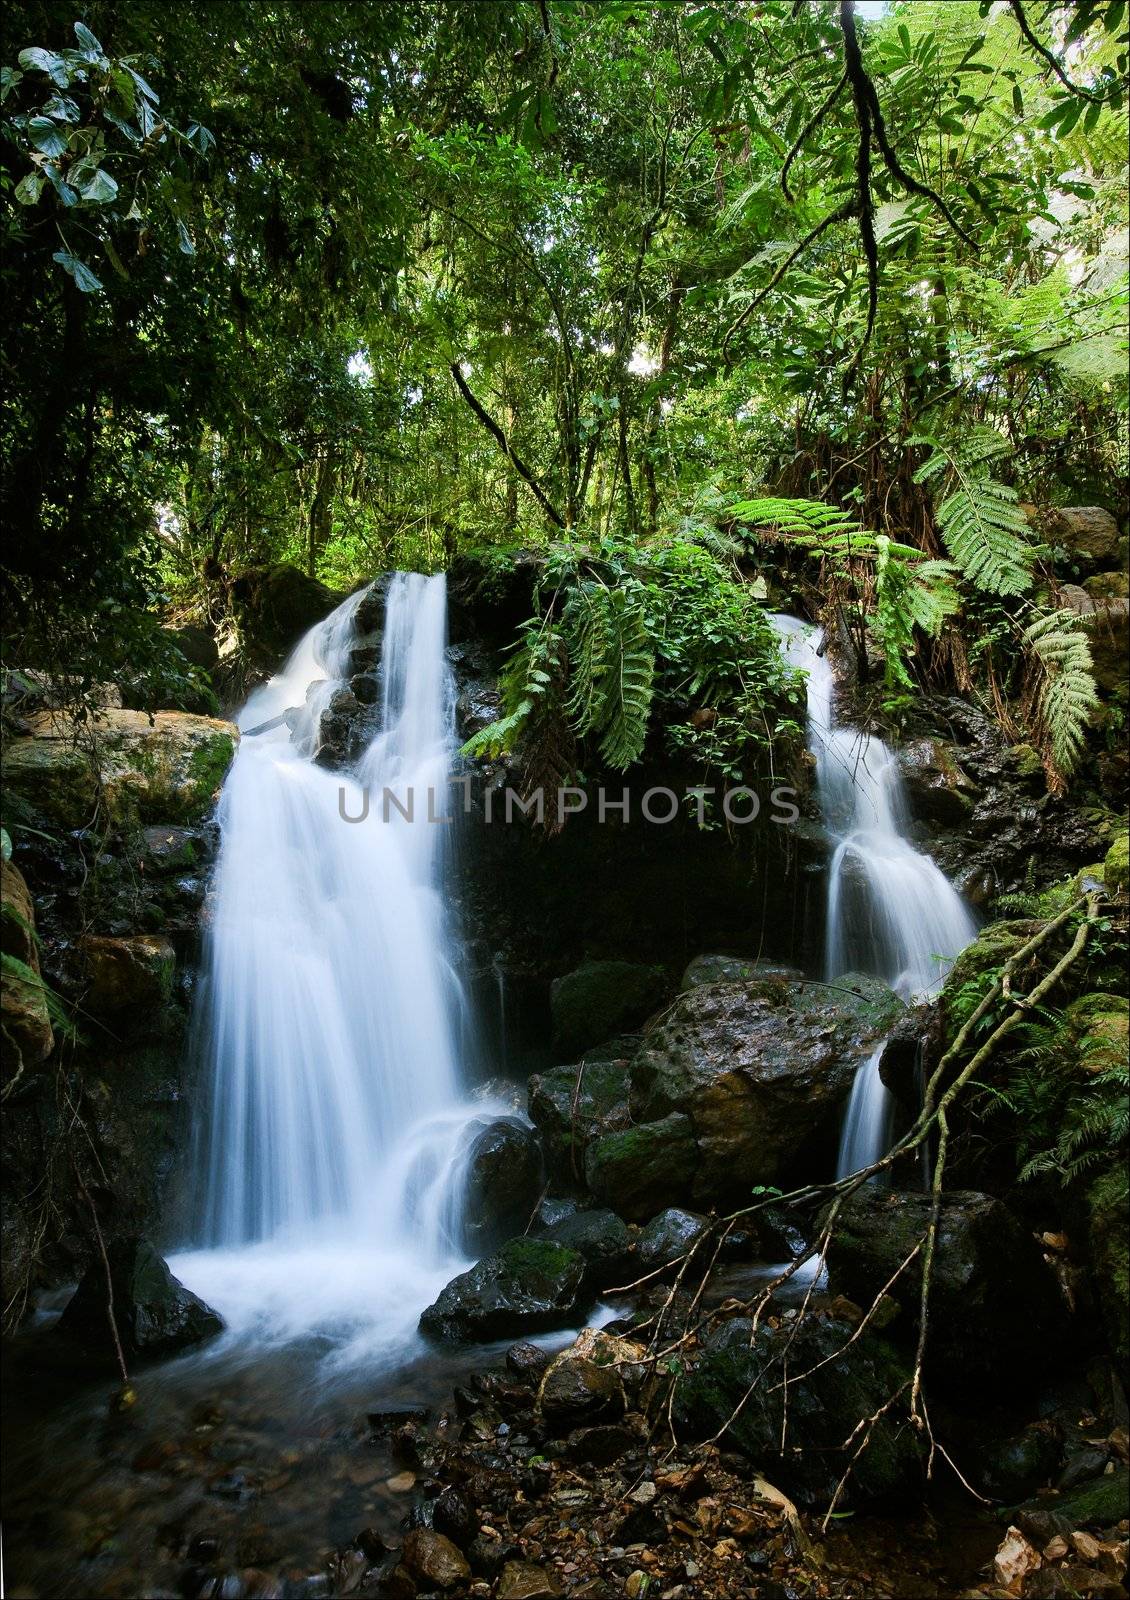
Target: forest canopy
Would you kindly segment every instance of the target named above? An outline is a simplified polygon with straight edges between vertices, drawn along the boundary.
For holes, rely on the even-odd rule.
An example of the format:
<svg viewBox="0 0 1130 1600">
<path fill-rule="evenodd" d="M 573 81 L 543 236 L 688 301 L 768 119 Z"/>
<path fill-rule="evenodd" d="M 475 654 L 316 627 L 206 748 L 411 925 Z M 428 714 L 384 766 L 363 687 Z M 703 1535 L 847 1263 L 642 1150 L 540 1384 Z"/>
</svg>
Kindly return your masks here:
<svg viewBox="0 0 1130 1600">
<path fill-rule="evenodd" d="M 6 410 L 2 436 L 10 650 L 91 678 L 122 653 L 177 676 L 154 620 L 219 612 L 245 569 L 290 562 L 339 591 L 392 566 L 434 569 L 472 555 L 488 572 L 517 547 L 546 551 L 556 579 L 518 642 L 495 748 L 529 739 L 542 712 L 621 768 L 638 756 L 655 693 L 693 682 L 733 730 L 718 759 L 740 768 L 758 623 L 742 614 L 775 571 L 804 569 L 819 601 L 847 615 L 863 661 L 876 654 L 888 715 L 922 684 L 978 690 L 1037 745 L 1053 788 L 1071 773 L 1097 701 L 1086 623 L 1060 597 L 1072 559 L 1029 506 L 1119 505 L 1127 487 L 1126 5 L 1093 2 L 721 3 L 263 4 L 224 0 L 201 7 L 29 0 L 9 13 L 2 84 Z"/>
</svg>

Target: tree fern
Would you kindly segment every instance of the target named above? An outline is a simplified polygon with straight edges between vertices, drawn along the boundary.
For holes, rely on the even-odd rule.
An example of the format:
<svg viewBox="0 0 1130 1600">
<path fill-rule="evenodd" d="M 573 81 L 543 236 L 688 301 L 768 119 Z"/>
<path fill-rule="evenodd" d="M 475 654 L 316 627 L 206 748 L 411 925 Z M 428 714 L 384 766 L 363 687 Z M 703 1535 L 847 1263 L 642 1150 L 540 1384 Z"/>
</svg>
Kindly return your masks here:
<svg viewBox="0 0 1130 1600">
<path fill-rule="evenodd" d="M 796 537 L 805 543 L 820 544 L 835 536 L 849 538 L 862 533 L 857 519 L 840 508 L 809 500 L 763 497 L 740 501 L 728 507 L 726 514 L 752 529 L 768 529 L 782 535 Z"/>
<path fill-rule="evenodd" d="M 991 428 L 975 428 L 970 438 L 956 447 L 927 437 L 915 437 L 910 443 L 930 445 L 933 453 L 915 474 L 915 482 L 941 488 L 934 515 L 954 563 L 975 587 L 996 595 L 1022 595 L 1031 588 L 1035 548 L 1015 491 L 991 476 L 990 465 L 1010 453 L 1010 445 Z"/>
<path fill-rule="evenodd" d="M 1086 727 L 1099 702 L 1090 649 L 1080 617 L 1069 610 L 1053 610 L 1040 615 L 1024 629 L 1023 642 L 1037 673 L 1036 704 L 1036 733 L 1052 790 L 1062 789 L 1064 780 L 1075 766 L 1084 741 Z"/>
<path fill-rule="evenodd" d="M 931 638 L 937 637 L 947 617 L 959 610 L 959 598 L 952 585 L 953 564 L 947 562 L 922 558 L 918 552 L 896 544 L 882 534 L 875 537 L 876 555 L 876 607 L 871 629 L 883 653 L 888 686 L 909 688 L 914 685 L 905 660 L 913 646 L 916 627 Z"/>
</svg>

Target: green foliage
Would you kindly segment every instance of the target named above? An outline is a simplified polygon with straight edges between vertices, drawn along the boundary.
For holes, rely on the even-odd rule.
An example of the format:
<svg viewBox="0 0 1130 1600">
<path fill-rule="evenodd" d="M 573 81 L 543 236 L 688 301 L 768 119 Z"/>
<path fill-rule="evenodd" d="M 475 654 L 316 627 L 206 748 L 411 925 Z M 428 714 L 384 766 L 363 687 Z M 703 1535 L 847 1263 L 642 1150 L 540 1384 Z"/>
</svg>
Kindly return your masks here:
<svg viewBox="0 0 1130 1600">
<path fill-rule="evenodd" d="M 1099 704 L 1090 649 L 1079 617 L 1069 610 L 1052 610 L 1037 616 L 1024 630 L 1023 641 L 1038 668 L 1037 713 L 1039 735 L 1047 753 L 1047 764 L 1053 787 L 1062 787 L 1063 780 L 1073 770 L 1083 747 L 1086 728 Z"/>
<path fill-rule="evenodd" d="M 923 435 L 908 442 L 930 446 L 932 453 L 915 474 L 915 482 L 940 485 L 934 514 L 955 564 L 972 584 L 994 595 L 1024 595 L 1032 586 L 1035 548 L 1015 490 L 993 478 L 990 467 L 1012 453 L 1010 444 L 991 429 L 979 428 L 955 447 Z"/>
</svg>

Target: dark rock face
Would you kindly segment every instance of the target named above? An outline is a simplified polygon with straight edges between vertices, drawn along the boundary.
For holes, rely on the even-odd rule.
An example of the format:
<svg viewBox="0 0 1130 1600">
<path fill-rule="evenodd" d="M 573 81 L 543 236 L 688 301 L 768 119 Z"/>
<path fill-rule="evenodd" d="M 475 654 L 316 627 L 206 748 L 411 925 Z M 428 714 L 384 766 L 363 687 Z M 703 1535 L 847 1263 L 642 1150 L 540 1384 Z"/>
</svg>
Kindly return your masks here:
<svg viewBox="0 0 1130 1600">
<path fill-rule="evenodd" d="M 144 1239 L 121 1239 L 108 1244 L 115 1318 L 124 1353 L 128 1357 L 164 1357 L 221 1333 L 224 1325 L 220 1316 L 173 1276 L 165 1262 Z M 112 1359 L 112 1347 L 106 1313 L 107 1289 L 103 1263 L 97 1259 L 88 1269 L 60 1318 L 59 1331 Z"/>
<path fill-rule="evenodd" d="M 952 747 L 945 740 L 924 737 L 902 746 L 896 754 L 915 816 L 945 823 L 961 824 L 969 818 L 978 794 L 977 787 L 958 763 Z"/>
<path fill-rule="evenodd" d="M 665 976 L 661 968 L 624 961 L 592 961 L 555 980 L 551 987 L 551 1015 L 554 1046 L 565 1059 L 573 1056 L 617 1033 L 640 1024 L 662 1001 L 666 988 Z"/>
<path fill-rule="evenodd" d="M 86 936 L 80 945 L 88 983 L 83 1003 L 93 1014 L 113 1016 L 121 1012 L 142 1011 L 161 1006 L 170 999 L 175 969 L 175 949 L 167 938 L 152 933 L 126 938 Z"/>
<path fill-rule="evenodd" d="M 526 1230 L 541 1192 L 541 1154 L 535 1134 L 530 1129 L 515 1121 L 501 1120 L 491 1124 L 476 1137 L 469 1153 L 465 1207 L 465 1236 L 469 1250 L 488 1250 Z"/>
<path fill-rule="evenodd" d="M 711 1337 L 695 1369 L 684 1376 L 675 1390 L 674 1417 L 683 1437 L 707 1438 L 726 1423 L 744 1397 L 745 1403 L 725 1434 L 729 1442 L 765 1470 L 769 1478 L 802 1504 L 827 1506 L 859 1440 L 844 1448 L 860 1418 L 872 1415 L 906 1378 L 906 1367 L 882 1339 L 866 1334 L 849 1345 L 853 1330 L 848 1323 L 811 1317 L 799 1327 L 760 1328 L 755 1336 L 749 1319 L 730 1321 Z M 841 1504 L 856 1505 L 872 1500 L 911 1497 L 921 1486 L 920 1445 L 906 1417 L 893 1408 L 875 1426 L 869 1446 L 857 1460 Z M 790 1383 L 786 1413 L 783 1381 L 786 1373 L 799 1380 Z M 785 1425 L 785 1449 L 781 1448 L 783 1421 Z"/>
<path fill-rule="evenodd" d="M 420 1318 L 420 1329 L 432 1336 L 451 1341 L 489 1339 L 524 1331 L 535 1331 L 564 1325 L 585 1306 L 585 1261 L 579 1253 L 550 1242 L 516 1238 L 451 1281 Z"/>
<path fill-rule="evenodd" d="M 561 1066 L 531 1077 L 529 1084 L 529 1114 L 539 1134 L 548 1172 L 567 1185 L 583 1183 L 585 1153 L 590 1142 L 604 1133 L 626 1128 L 630 1122 L 628 1110 L 629 1061 L 626 1057 L 609 1060 L 587 1060 L 578 1066 Z"/>
<path fill-rule="evenodd" d="M 584 1173 L 594 1196 L 631 1220 L 641 1220 L 653 1214 L 668 1199 L 683 1199 L 690 1193 L 698 1159 L 693 1126 L 689 1118 L 677 1112 L 654 1121 L 641 1123 L 623 1131 L 608 1134 L 588 1145 Z"/>
<path fill-rule="evenodd" d="M 663 1023 L 647 1037 L 632 1065 L 630 1105 L 634 1116 L 644 1125 L 676 1113 L 690 1118 L 696 1155 L 683 1186 L 672 1185 L 658 1201 L 691 1198 L 701 1204 L 719 1202 L 747 1193 L 751 1184 L 773 1184 L 803 1163 L 821 1136 L 830 1141 L 859 1064 L 902 1014 L 903 1004 L 876 979 L 851 975 L 831 986 L 779 981 L 707 985 L 682 994 Z"/>
<path fill-rule="evenodd" d="M 940 1378 L 965 1386 L 976 1382 L 1019 1386 L 1048 1368 L 1061 1352 L 1067 1331 L 1067 1316 L 1055 1281 L 1032 1237 L 998 1199 L 974 1192 L 954 1192 L 944 1197 L 931 1290 L 928 1368 Z M 926 1232 L 930 1210 L 929 1195 L 864 1189 L 842 1206 L 827 1254 L 830 1289 L 867 1306 Z M 910 1313 L 897 1324 L 912 1338 L 921 1278 L 917 1260 L 888 1292 Z"/>
<path fill-rule="evenodd" d="M 977 1483 L 984 1493 L 1007 1504 L 1013 1504 L 1030 1494 L 1053 1478 L 1062 1455 L 1062 1443 L 1054 1427 L 1045 1423 L 1038 1423 L 994 1444 L 979 1454 L 977 1465 Z"/>
<path fill-rule="evenodd" d="M 251 657 L 263 660 L 273 669 L 307 631 L 330 612 L 341 598 L 318 581 L 308 577 L 297 568 L 283 563 L 262 568 L 249 568 L 231 580 L 230 597 L 246 653 Z"/>
<path fill-rule="evenodd" d="M 623 1275 L 631 1262 L 633 1241 L 630 1229 L 615 1212 L 606 1209 L 579 1211 L 540 1231 L 539 1237 L 577 1251 L 585 1260 L 591 1281 L 599 1290 L 624 1281 Z"/>
<path fill-rule="evenodd" d="M 637 1252 L 641 1266 L 646 1272 L 667 1265 L 681 1258 L 697 1244 L 710 1230 L 709 1218 L 677 1208 L 669 1208 L 653 1218 L 641 1232 L 637 1246 Z M 710 1259 L 708 1255 L 703 1258 L 703 1266 Z"/>
</svg>

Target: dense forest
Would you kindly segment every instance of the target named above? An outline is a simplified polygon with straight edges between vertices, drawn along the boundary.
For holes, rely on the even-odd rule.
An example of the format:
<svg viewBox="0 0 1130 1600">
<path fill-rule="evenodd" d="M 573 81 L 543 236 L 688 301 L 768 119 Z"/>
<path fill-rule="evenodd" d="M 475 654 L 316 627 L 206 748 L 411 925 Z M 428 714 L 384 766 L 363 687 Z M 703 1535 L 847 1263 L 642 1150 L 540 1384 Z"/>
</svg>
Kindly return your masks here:
<svg viewBox="0 0 1130 1600">
<path fill-rule="evenodd" d="M 1128 8 L 1123 0 L 15 0 L 1 47 L 5 1322 L 14 1475 L 6 1488 L 12 1594 L 1122 1595 L 1127 1546 Z M 456 775 L 474 817 L 447 842 L 391 846 L 376 823 L 349 828 L 344 797 Z M 373 1265 L 372 1240 L 347 1268 L 325 1223 L 381 1207 L 396 1268 Z M 317 1223 L 308 1252 L 261 1278 L 263 1251 Z M 405 1327 L 356 1304 L 357 1258 Z"/>
</svg>

